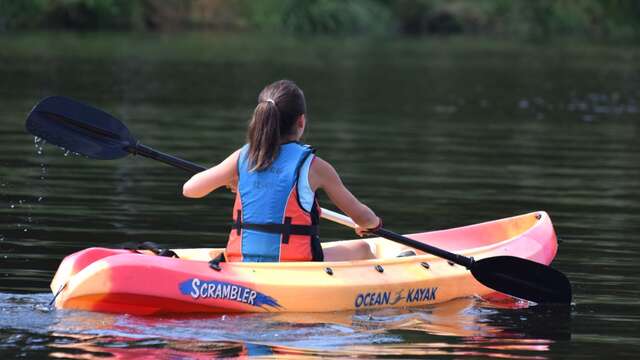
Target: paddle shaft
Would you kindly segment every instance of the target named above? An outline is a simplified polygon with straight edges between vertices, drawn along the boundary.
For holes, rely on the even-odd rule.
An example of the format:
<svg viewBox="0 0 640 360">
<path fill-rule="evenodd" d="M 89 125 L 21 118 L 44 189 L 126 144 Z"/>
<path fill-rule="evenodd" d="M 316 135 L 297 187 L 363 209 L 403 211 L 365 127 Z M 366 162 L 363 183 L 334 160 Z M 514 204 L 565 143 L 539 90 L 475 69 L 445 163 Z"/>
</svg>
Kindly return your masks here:
<svg viewBox="0 0 640 360">
<path fill-rule="evenodd" d="M 197 173 L 206 170 L 206 168 L 197 164 L 176 157 L 156 150 L 138 142 L 135 146 L 130 146 L 125 149 L 134 155 L 138 155 L 156 160 L 193 173 Z"/>
</svg>

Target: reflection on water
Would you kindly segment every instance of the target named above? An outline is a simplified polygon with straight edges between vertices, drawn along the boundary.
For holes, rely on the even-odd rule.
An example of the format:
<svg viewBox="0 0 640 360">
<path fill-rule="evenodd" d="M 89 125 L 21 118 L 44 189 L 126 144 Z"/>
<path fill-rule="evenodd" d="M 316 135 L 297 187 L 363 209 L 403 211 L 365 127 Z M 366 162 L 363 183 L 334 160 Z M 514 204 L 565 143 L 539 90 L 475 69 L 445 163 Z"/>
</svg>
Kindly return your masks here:
<svg viewBox="0 0 640 360">
<path fill-rule="evenodd" d="M 314 356 L 355 357 L 418 356 L 445 355 L 450 357 L 483 356 L 523 359 L 547 358 L 547 353 L 556 341 L 567 341 L 570 337 L 567 308 L 547 309 L 536 306 L 530 307 L 526 303 L 502 302 L 500 306 L 477 299 L 460 299 L 438 306 L 404 309 L 382 309 L 363 312 L 345 312 L 310 314 L 283 313 L 211 316 L 140 317 L 72 311 L 48 311 L 46 304 L 51 296 L 47 294 L 0 296 L 0 307 L 7 316 L 3 317 L 0 348 L 12 352 L 18 349 L 32 353 L 47 353 L 56 358 L 96 359 L 111 356 L 118 358 L 164 358 L 185 357 L 190 358 L 239 357 L 247 355 L 277 355 L 281 357 Z"/>
</svg>

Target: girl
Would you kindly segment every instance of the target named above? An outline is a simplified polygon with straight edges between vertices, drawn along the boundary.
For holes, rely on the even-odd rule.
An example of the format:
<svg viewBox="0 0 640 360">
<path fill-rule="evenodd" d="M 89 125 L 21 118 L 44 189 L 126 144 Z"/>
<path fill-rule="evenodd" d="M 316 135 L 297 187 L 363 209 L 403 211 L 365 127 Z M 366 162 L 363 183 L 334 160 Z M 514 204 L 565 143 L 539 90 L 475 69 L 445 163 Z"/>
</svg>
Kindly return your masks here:
<svg viewBox="0 0 640 360">
<path fill-rule="evenodd" d="M 306 124 L 306 105 L 303 91 L 292 81 L 280 80 L 265 87 L 259 94 L 258 102 L 248 127 L 247 144 L 233 153 L 218 165 L 195 175 L 183 185 L 183 195 L 192 198 L 200 198 L 223 186 L 231 188 L 236 194 L 233 216 L 233 224 L 226 250 L 227 261 L 262 262 L 285 261 L 322 261 L 324 258 L 318 235 L 319 215 L 320 211 L 315 194 L 318 189 L 323 189 L 334 204 L 354 220 L 357 225 L 356 233 L 361 236 L 380 227 L 382 222 L 369 208 L 356 199 L 343 184 L 335 170 L 329 163 L 314 155 L 312 148 L 299 142 L 304 132 Z"/>
</svg>

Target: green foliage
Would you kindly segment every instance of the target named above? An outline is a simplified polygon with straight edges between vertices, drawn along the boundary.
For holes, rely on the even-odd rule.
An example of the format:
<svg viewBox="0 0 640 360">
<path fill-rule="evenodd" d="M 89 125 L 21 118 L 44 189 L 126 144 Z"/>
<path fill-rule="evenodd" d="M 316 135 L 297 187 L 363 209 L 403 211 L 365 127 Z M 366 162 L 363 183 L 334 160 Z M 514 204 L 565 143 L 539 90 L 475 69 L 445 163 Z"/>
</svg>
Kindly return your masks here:
<svg viewBox="0 0 640 360">
<path fill-rule="evenodd" d="M 248 0 L 247 3 L 252 23 L 260 28 L 282 30 L 298 34 L 339 34 L 380 33 L 389 32 L 391 19 L 389 9 L 378 1 L 368 0 L 309 0 L 305 1 L 289 0 L 277 0 L 255 1 Z"/>
<path fill-rule="evenodd" d="M 358 33 L 380 33 L 386 31 L 391 17 L 389 11 L 376 2 L 369 0 L 348 0 L 344 1 L 322 0 L 311 0 L 306 2 L 296 1 L 290 1 L 290 5 L 283 14 L 282 25 L 289 31 L 295 33 L 313 34 Z"/>
<path fill-rule="evenodd" d="M 49 24 L 58 27 L 65 27 L 81 29 L 92 29 L 113 28 L 111 29 L 130 28 L 138 22 L 135 16 L 141 15 L 142 2 L 137 0 L 49 0 L 48 19 Z"/>
<path fill-rule="evenodd" d="M 48 27 L 79 29 L 132 29 L 136 30 L 225 29 L 240 30 L 251 29 L 289 32 L 295 34 L 401 34 L 418 36 L 436 34 L 474 33 L 522 39 L 543 39 L 566 36 L 601 39 L 637 39 L 640 34 L 640 0 L 634 0 L 247 0 L 0 0 L 0 30 Z"/>
<path fill-rule="evenodd" d="M 17 29 L 30 29 L 44 27 L 55 27 L 79 29 L 132 28 L 139 28 L 140 21 L 142 16 L 144 1 L 140 0 L 0 0 L 0 30 Z"/>
<path fill-rule="evenodd" d="M 640 34 L 640 1 L 634 0 L 537 0 L 533 1 L 517 0 L 387 0 L 383 3 L 389 6 L 401 32 L 409 34 L 485 33 L 509 37 L 537 39 L 544 39 L 555 36 L 574 36 L 592 38 L 625 37 L 630 38 Z"/>
<path fill-rule="evenodd" d="M 48 0 L 0 0 L 0 30 L 3 30 L 17 28 L 28 28 L 40 25 L 48 3 Z"/>
<path fill-rule="evenodd" d="M 629 38 L 637 36 L 640 23 L 640 2 L 628 0 L 539 0 L 537 1 L 516 2 L 513 6 L 505 23 L 508 31 L 519 36 L 542 39 L 560 35 L 593 38 L 624 37 Z"/>
<path fill-rule="evenodd" d="M 467 19 L 469 10 L 478 5 L 457 1 L 421 0 L 400 0 L 388 2 L 395 16 L 398 30 L 403 33 L 413 35 L 428 33 L 445 34 L 457 33 L 462 32 L 468 20 L 472 23 L 476 22 L 476 19 Z"/>
</svg>

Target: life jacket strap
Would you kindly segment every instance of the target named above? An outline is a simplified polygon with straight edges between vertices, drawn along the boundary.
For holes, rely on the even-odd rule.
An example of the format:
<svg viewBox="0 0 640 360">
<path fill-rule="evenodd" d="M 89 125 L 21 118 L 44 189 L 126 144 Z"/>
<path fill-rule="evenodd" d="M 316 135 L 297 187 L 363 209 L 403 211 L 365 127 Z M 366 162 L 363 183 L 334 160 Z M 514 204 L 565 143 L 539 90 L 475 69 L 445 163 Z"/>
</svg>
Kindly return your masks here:
<svg viewBox="0 0 640 360">
<path fill-rule="evenodd" d="M 291 224 L 291 217 L 285 217 L 285 221 L 281 224 L 275 223 L 258 224 L 241 222 L 240 211 L 238 211 L 238 216 L 232 224 L 232 229 L 236 229 L 238 236 L 241 229 L 245 229 L 278 234 L 282 234 L 282 243 L 287 244 L 289 241 L 289 236 L 293 235 L 318 236 L 318 225 L 303 225 Z"/>
</svg>

